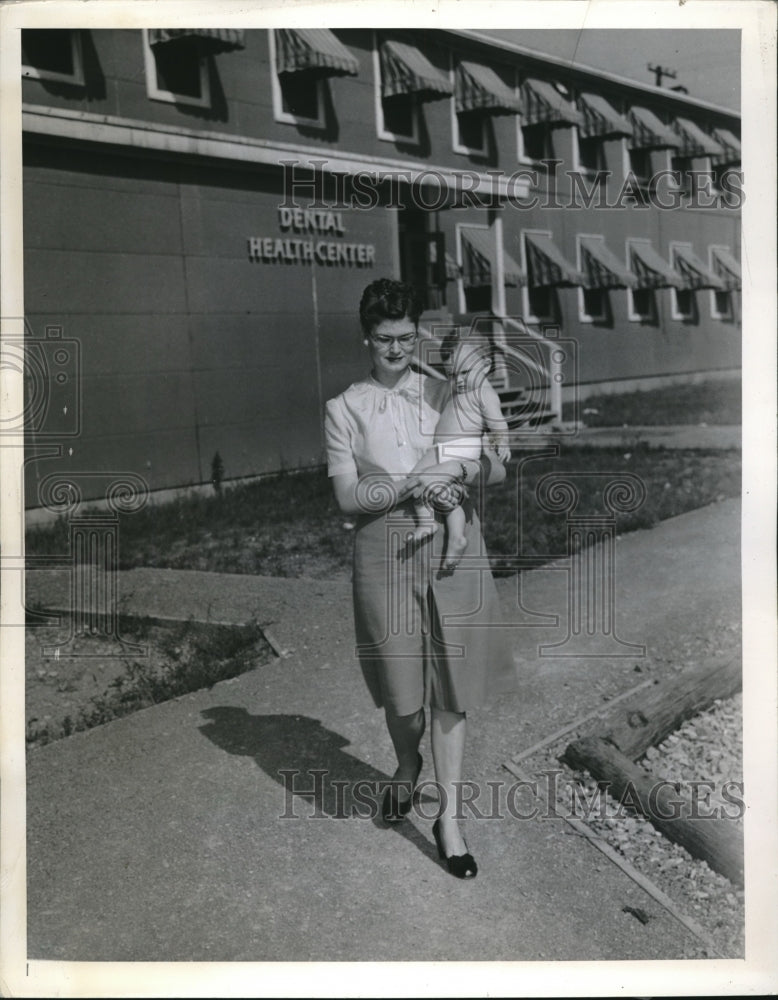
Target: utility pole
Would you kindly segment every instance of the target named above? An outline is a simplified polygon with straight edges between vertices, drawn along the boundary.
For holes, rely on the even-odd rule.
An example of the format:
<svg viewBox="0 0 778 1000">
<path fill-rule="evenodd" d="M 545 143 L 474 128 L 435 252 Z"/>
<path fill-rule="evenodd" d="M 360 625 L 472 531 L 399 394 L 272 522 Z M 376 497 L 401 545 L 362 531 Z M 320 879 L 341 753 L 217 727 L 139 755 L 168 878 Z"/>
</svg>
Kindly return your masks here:
<svg viewBox="0 0 778 1000">
<path fill-rule="evenodd" d="M 661 88 L 663 76 L 671 79 L 675 79 L 677 75 L 677 71 L 657 65 L 652 65 L 650 62 L 647 67 L 649 71 L 655 73 L 655 85 Z"/>
</svg>

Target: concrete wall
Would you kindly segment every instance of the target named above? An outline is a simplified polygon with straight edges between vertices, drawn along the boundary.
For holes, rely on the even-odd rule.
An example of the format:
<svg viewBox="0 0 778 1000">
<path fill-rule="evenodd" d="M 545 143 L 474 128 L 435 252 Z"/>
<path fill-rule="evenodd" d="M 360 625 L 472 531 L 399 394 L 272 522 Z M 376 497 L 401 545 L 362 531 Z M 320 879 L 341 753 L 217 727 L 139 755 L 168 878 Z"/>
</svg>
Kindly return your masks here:
<svg viewBox="0 0 778 1000">
<path fill-rule="evenodd" d="M 279 236 L 278 207 L 284 196 L 280 168 L 150 152 L 106 143 L 29 137 L 24 146 L 25 312 L 37 337 L 52 323 L 82 344 L 82 431 L 63 465 L 77 470 L 138 471 L 155 490 L 210 481 L 213 454 L 220 452 L 228 479 L 320 462 L 322 404 L 364 373 L 365 359 L 356 314 L 362 287 L 375 276 L 399 275 L 397 211 L 380 205 L 371 211 L 342 210 L 346 233 L 337 239 L 375 246 L 373 266 L 252 261 L 246 249 L 249 236 Z M 273 116 L 268 31 L 247 31 L 245 50 L 209 57 L 213 106 L 199 109 L 148 99 L 140 31 L 82 31 L 85 87 L 25 78 L 22 98 L 31 105 L 138 120 L 156 125 L 275 141 L 303 147 L 451 167 L 512 172 L 519 167 L 515 116 L 490 118 L 485 156 L 453 152 L 450 100 L 425 101 L 418 144 L 381 140 L 376 133 L 372 31 L 336 31 L 360 64 L 359 75 L 327 80 L 327 122 L 323 129 L 277 122 Z M 578 341 L 579 379 L 588 385 L 731 371 L 741 364 L 738 320 L 712 317 L 709 291 L 696 292 L 698 310 L 693 322 L 672 319 L 670 289 L 656 292 L 657 314 L 653 323 L 629 320 L 626 290 L 610 291 L 607 320 L 585 323 L 579 317 L 578 289 L 559 288 L 556 298 L 561 335 Z M 671 240 L 686 241 L 706 263 L 710 244 L 725 245 L 739 257 L 739 213 L 731 209 L 543 208 L 545 185 L 541 177 L 538 208 L 507 205 L 503 211 L 505 249 L 520 263 L 523 230 L 545 229 L 574 264 L 578 233 L 603 234 L 610 249 L 626 262 L 626 239 L 643 236 L 668 260 Z M 442 72 L 448 73 L 450 51 L 489 62 L 508 84 L 513 71 L 508 55 L 442 34 L 429 33 L 413 39 Z M 435 220 L 453 257 L 457 224 L 483 225 L 490 219 L 486 208 L 441 209 Z M 27 506 L 36 506 L 37 484 L 51 467 L 62 472 L 63 464 L 40 459 L 29 463 Z M 571 170 L 574 138 L 571 127 L 552 130 L 552 152 Z M 624 140 L 604 143 L 613 186 L 620 187 Z M 522 316 L 525 304 L 521 288 L 507 288 L 507 311 Z M 447 282 L 445 309 L 459 312 L 455 281 Z M 627 99 L 610 83 L 602 91 L 616 106 Z M 562 172 L 557 187 L 563 202 L 568 181 Z"/>
</svg>

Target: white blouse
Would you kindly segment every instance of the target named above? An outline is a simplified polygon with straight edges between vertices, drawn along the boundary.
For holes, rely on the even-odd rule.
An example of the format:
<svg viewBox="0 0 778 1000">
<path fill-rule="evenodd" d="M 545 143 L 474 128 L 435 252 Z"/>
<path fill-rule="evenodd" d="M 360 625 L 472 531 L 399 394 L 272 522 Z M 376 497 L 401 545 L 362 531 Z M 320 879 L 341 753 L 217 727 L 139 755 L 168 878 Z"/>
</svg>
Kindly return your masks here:
<svg viewBox="0 0 778 1000">
<path fill-rule="evenodd" d="M 393 389 L 387 388 L 371 377 L 353 384 L 341 394 L 326 403 L 325 424 L 325 440 L 329 476 L 353 473 L 361 476 L 371 472 L 382 472 L 401 477 L 411 471 L 423 454 L 432 447 L 437 420 L 450 392 L 449 382 L 423 376 L 409 368 Z"/>
</svg>

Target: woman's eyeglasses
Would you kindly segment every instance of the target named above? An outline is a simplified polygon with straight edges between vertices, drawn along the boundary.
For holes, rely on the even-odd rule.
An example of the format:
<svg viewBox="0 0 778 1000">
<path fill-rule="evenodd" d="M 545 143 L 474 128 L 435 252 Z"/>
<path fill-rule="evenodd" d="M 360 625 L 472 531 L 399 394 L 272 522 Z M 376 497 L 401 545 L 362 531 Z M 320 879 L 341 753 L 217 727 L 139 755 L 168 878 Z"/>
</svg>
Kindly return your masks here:
<svg viewBox="0 0 778 1000">
<path fill-rule="evenodd" d="M 395 344 L 399 345 L 403 350 L 408 351 L 413 349 L 417 340 L 417 333 L 409 333 L 398 337 L 380 336 L 370 335 L 370 339 L 377 348 L 382 351 L 387 351 Z"/>
</svg>

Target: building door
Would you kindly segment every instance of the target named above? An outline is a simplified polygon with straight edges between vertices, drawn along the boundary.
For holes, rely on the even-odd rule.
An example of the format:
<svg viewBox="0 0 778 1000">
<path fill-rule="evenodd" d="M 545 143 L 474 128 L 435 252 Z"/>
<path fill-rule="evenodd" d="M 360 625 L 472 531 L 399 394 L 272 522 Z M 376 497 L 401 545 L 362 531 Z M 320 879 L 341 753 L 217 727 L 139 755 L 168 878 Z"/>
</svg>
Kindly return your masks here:
<svg viewBox="0 0 778 1000">
<path fill-rule="evenodd" d="M 446 283 L 444 234 L 437 229 L 436 214 L 413 208 L 402 208 L 398 214 L 401 279 L 413 285 L 419 292 L 425 310 L 438 310 L 445 307 L 445 287 Z"/>
</svg>

